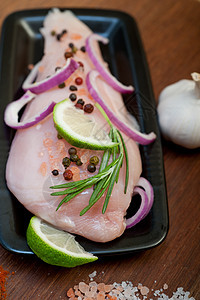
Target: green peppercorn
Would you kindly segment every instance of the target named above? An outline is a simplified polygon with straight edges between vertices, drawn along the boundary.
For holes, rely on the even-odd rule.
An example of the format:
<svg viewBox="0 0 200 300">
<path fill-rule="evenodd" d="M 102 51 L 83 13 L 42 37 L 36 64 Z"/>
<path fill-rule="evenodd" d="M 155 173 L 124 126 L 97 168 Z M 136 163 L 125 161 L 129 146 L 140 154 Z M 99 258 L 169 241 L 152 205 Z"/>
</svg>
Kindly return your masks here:
<svg viewBox="0 0 200 300">
<path fill-rule="evenodd" d="M 73 154 L 77 154 L 77 150 L 73 147 L 69 148 L 68 152 L 70 155 Z"/>
<path fill-rule="evenodd" d="M 57 86 L 60 88 L 64 88 L 65 86 L 65 82 L 62 83 Z"/>
<path fill-rule="evenodd" d="M 96 166 L 94 164 L 90 164 L 87 166 L 87 169 L 90 173 L 94 173 L 96 170 Z"/>
<path fill-rule="evenodd" d="M 96 165 L 99 163 L 99 158 L 96 156 L 92 156 L 90 159 L 90 163 Z"/>
<path fill-rule="evenodd" d="M 78 155 L 76 154 L 72 154 L 70 155 L 70 159 L 72 162 L 76 162 L 80 159 Z"/>
<path fill-rule="evenodd" d="M 64 157 L 62 161 L 62 163 L 65 168 L 69 167 L 69 166 L 71 162 L 71 161 L 68 157 Z"/>
<path fill-rule="evenodd" d="M 76 161 L 76 165 L 79 166 L 81 166 L 83 164 L 80 159 Z"/>
</svg>

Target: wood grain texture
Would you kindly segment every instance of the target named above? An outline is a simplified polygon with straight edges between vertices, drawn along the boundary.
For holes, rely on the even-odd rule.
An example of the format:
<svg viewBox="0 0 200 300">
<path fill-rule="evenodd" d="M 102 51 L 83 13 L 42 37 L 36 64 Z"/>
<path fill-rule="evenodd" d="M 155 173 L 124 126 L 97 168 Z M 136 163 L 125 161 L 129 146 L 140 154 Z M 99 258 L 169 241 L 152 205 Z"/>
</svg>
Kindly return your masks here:
<svg viewBox="0 0 200 300">
<path fill-rule="evenodd" d="M 95 263 L 71 269 L 66 269 L 47 265 L 34 256 L 26 256 L 13 254 L 0 247 L 0 263 L 5 269 L 16 273 L 7 279 L 7 287 L 8 299 L 66 299 L 66 292 L 68 288 L 81 281 L 89 281 L 88 275 L 96 269 L 97 273 L 96 280 L 107 283 L 120 282 L 124 280 L 131 280 L 135 285 L 141 283 L 153 289 L 160 289 L 166 282 L 169 287 L 166 293 L 170 295 L 180 286 L 189 291 L 195 299 L 199 299 L 200 281 L 200 249 L 199 245 L 200 229 L 199 223 L 200 215 L 200 207 L 199 203 L 200 195 L 200 149 L 190 151 L 174 146 L 163 141 L 163 148 L 168 196 L 170 223 L 169 232 L 164 242 L 156 248 L 143 252 L 123 257 L 115 257 L 101 258 Z M 141 34 L 149 65 L 156 102 L 161 90 L 167 85 L 184 78 L 190 78 L 190 74 L 195 71 L 200 72 L 200 4 L 198 0 L 181 0 L 177 1 L 171 0 L 137 0 L 92 0 L 57 1 L 51 0 L 47 1 L 41 0 L 28 1 L 24 0 L 9 0 L 0 2 L 0 25 L 7 15 L 16 10 L 50 7 L 78 7 L 116 9 L 127 12 L 136 19 Z"/>
</svg>

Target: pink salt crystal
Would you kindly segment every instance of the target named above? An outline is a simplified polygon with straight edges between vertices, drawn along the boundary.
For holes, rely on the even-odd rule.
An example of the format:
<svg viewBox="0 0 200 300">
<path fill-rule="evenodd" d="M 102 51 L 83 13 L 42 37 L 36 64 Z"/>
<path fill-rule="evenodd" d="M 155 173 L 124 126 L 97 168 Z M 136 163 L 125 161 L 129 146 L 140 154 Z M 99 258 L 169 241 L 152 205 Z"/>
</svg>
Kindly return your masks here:
<svg viewBox="0 0 200 300">
<path fill-rule="evenodd" d="M 140 289 L 141 294 L 144 296 L 146 296 L 149 292 L 149 288 L 145 286 L 142 286 Z"/>
<path fill-rule="evenodd" d="M 168 289 L 168 285 L 166 283 L 163 285 L 163 289 Z"/>
<path fill-rule="evenodd" d="M 98 289 L 101 293 L 101 291 L 105 291 L 105 284 L 103 283 L 99 283 L 97 286 Z"/>
<path fill-rule="evenodd" d="M 104 290 L 107 294 L 108 293 L 115 287 L 112 285 L 106 285 L 104 286 Z"/>
<path fill-rule="evenodd" d="M 97 295 L 97 300 L 105 300 L 105 293 L 103 292 L 99 292 Z"/>
<path fill-rule="evenodd" d="M 142 288 L 142 284 L 140 282 L 138 285 L 138 289 L 141 289 Z"/>
<path fill-rule="evenodd" d="M 79 290 L 83 293 L 85 294 L 88 290 L 89 292 L 89 286 L 83 282 L 80 282 L 79 285 Z"/>
</svg>

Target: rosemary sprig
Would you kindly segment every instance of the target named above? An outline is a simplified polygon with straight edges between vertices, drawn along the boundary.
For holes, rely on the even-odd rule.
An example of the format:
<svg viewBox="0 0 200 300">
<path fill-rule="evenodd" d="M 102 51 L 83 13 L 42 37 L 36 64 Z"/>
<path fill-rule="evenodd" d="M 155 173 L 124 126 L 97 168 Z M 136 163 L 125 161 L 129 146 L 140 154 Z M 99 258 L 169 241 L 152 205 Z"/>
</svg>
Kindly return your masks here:
<svg viewBox="0 0 200 300">
<path fill-rule="evenodd" d="M 87 212 L 102 196 L 106 191 L 106 194 L 102 210 L 102 213 L 105 213 L 109 202 L 110 197 L 112 193 L 114 186 L 118 181 L 120 171 L 125 155 L 126 167 L 126 172 L 124 194 L 127 190 L 128 181 L 129 177 L 129 166 L 128 155 L 125 143 L 121 134 L 112 124 L 106 114 L 100 106 L 96 104 L 97 107 L 101 112 L 107 121 L 110 126 L 110 130 L 109 135 L 113 142 L 117 142 L 119 144 L 112 149 L 106 150 L 103 155 L 98 174 L 95 175 L 86 179 L 81 180 L 53 186 L 49 187 L 52 189 L 63 189 L 65 190 L 55 192 L 50 195 L 55 196 L 66 195 L 59 204 L 56 210 L 58 210 L 63 204 L 68 202 L 83 191 L 88 188 L 94 187 L 93 192 L 89 200 L 89 203 L 80 213 L 81 216 Z"/>
</svg>

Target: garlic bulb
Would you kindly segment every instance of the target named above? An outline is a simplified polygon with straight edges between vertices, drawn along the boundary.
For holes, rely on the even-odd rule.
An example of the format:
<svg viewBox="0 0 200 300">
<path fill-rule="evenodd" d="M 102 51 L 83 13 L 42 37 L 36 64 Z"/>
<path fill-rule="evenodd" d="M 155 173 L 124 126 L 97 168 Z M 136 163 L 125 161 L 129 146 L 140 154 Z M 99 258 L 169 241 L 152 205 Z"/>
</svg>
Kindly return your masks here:
<svg viewBox="0 0 200 300">
<path fill-rule="evenodd" d="M 191 74 L 193 80 L 181 80 L 165 88 L 161 93 L 159 97 L 159 102 L 157 108 L 160 128 L 163 135 L 166 139 L 171 141 L 178 145 L 191 149 L 200 147 L 200 74 L 195 72 Z"/>
</svg>

